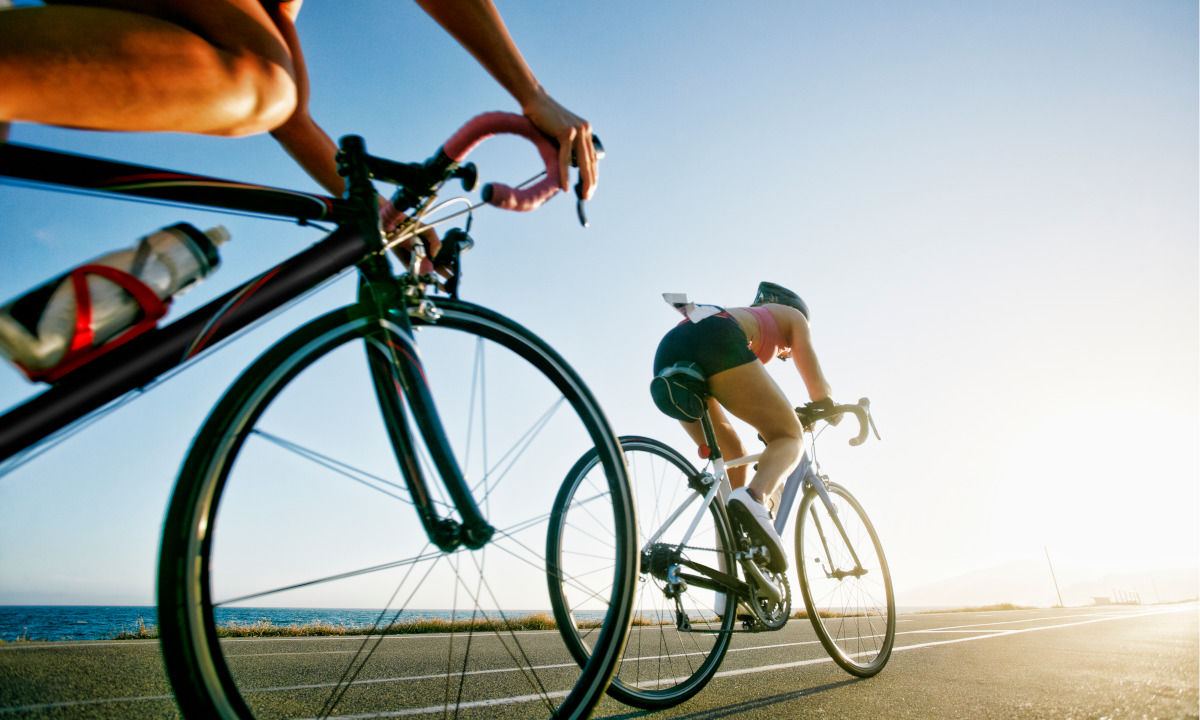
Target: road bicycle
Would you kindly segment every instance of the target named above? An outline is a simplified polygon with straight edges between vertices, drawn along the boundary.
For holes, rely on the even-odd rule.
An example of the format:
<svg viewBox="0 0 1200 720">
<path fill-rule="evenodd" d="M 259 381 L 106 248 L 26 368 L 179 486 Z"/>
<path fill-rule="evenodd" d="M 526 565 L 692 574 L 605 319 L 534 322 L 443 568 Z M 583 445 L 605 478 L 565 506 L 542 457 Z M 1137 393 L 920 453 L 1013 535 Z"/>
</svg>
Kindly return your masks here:
<svg viewBox="0 0 1200 720">
<path fill-rule="evenodd" d="M 727 513 L 725 502 L 730 491 L 728 469 L 755 463 L 761 454 L 729 460 L 723 459 L 705 403 L 700 419 L 707 443 L 707 465 L 700 470 L 669 445 L 647 437 L 622 436 L 620 440 L 638 506 L 640 531 L 640 572 L 638 598 L 626 651 L 608 693 L 622 702 L 644 709 L 659 709 L 679 704 L 699 692 L 716 673 L 735 633 L 783 629 L 791 616 L 792 596 L 786 572 L 774 572 L 767 567 L 767 552 Z M 822 645 L 837 664 L 858 678 L 878 674 L 889 659 L 895 636 L 895 606 L 890 574 L 880 540 L 861 505 L 845 487 L 830 481 L 817 464 L 814 427 L 852 413 L 859 421 L 859 434 L 849 442 L 859 446 L 874 429 L 866 397 L 858 403 L 825 407 L 811 404 L 795 409 L 805 431 L 803 457 L 775 499 L 775 527 L 781 536 L 798 497 L 794 558 L 805 610 Z M 603 588 L 592 579 L 608 572 L 606 558 L 593 554 L 586 523 L 577 519 L 578 496 L 587 494 L 602 479 L 600 457 L 590 452 L 581 457 L 562 486 L 546 554 L 563 568 L 552 594 L 559 626 L 575 630 L 567 640 L 578 663 L 588 660 L 600 638 L 577 621 L 590 596 Z"/>
<path fill-rule="evenodd" d="M 163 379 L 202 354 L 330 279 L 358 271 L 357 300 L 302 325 L 265 351 L 223 395 L 194 439 L 165 514 L 158 575 L 158 620 L 164 663 L 179 706 L 189 718 L 243 718 L 442 713 L 493 715 L 504 704 L 523 715 L 585 718 L 601 696 L 623 651 L 636 583 L 636 527 L 633 501 L 618 443 L 585 383 L 550 346 L 513 320 L 459 297 L 463 253 L 474 241 L 461 227 L 444 232 L 438 257 L 429 258 L 418 232 L 479 208 L 463 198 L 436 203 L 437 192 L 452 179 L 473 190 L 479 173 L 464 157 L 483 139 L 499 132 L 521 135 L 535 143 L 547 167 L 544 180 L 514 188 L 496 183 L 483 186 L 483 202 L 507 209 L 532 210 L 558 190 L 557 150 L 522 116 L 489 112 L 467 123 L 424 163 L 400 163 L 368 155 L 361 137 L 347 136 L 340 141 L 339 170 L 348 180 L 345 198 L 331 198 L 12 144 L 0 144 L 0 173 L 9 183 L 64 186 L 106 197 L 132 196 L 337 226 L 323 240 L 175 322 L 148 331 L 84 364 L 0 420 L 0 458 L 15 464 L 91 416 Z M 576 664 L 549 619 L 548 574 L 556 571 L 541 554 L 559 485 L 579 453 L 587 451 L 603 466 L 587 504 L 590 531 L 601 533 L 609 570 L 586 622 L 596 638 L 590 659 Z M 295 640 L 253 641 L 229 637 L 222 613 L 247 608 L 370 608 L 379 611 L 370 628 L 352 628 L 314 645 Z M 408 218 L 386 234 L 382 231 L 375 182 L 398 186 L 389 210 Z M 403 271 L 393 272 L 390 249 L 412 242 Z M 470 208 L 456 213 L 446 208 L 458 200 Z"/>
</svg>

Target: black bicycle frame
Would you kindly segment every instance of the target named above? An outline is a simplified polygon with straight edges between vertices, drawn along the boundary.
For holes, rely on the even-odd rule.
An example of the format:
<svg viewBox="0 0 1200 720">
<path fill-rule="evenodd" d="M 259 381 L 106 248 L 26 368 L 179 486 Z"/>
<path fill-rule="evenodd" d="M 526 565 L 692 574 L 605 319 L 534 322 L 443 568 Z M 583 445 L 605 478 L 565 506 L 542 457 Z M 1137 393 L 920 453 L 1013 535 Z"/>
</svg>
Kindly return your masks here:
<svg viewBox="0 0 1200 720">
<path fill-rule="evenodd" d="M 152 329 L 66 375 L 46 391 L 0 415 L 0 461 L 9 459 L 107 404 L 146 385 L 348 267 L 358 265 L 368 287 L 388 287 L 396 283 L 379 251 L 382 247 L 371 176 L 374 171 L 400 183 L 418 167 L 367 156 L 360 137 L 350 136 L 342 139 L 339 161 L 350 189 L 345 200 L 8 143 L 0 143 L 0 177 L 71 187 L 103 195 L 126 195 L 308 221 L 329 221 L 339 226 L 322 241 L 169 325 Z M 404 422 L 388 422 L 397 458 L 431 540 L 446 550 L 460 541 L 479 548 L 491 534 L 465 484 L 428 393 L 413 353 L 392 353 L 385 368 L 372 357 L 372 371 L 378 390 L 380 377 L 399 374 L 406 393 L 413 397 L 420 428 L 465 525 L 461 529 L 453 521 L 437 519 L 420 467 L 411 461 L 413 443 Z M 385 291 L 379 302 L 400 302 L 396 306 L 376 304 L 380 317 L 389 316 L 399 327 L 405 343 L 412 343 L 407 313 L 389 310 L 404 305 L 400 293 Z M 403 418 L 398 399 L 391 408 L 384 397 L 393 397 L 395 389 L 378 393 L 387 420 Z"/>
</svg>

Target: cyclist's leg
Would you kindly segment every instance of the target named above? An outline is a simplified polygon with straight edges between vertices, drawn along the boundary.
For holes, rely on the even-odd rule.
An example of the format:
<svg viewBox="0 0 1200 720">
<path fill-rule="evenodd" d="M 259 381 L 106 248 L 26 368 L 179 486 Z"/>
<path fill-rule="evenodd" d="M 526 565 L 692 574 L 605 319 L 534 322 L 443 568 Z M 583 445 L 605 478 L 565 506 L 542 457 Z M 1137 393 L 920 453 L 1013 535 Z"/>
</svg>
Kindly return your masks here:
<svg viewBox="0 0 1200 720">
<path fill-rule="evenodd" d="M 750 486 L 758 497 L 764 499 L 770 496 L 777 486 L 798 464 L 802 448 L 800 424 L 793 409 L 782 391 L 757 360 L 715 374 L 709 378 L 709 387 L 715 399 L 735 416 L 752 425 L 767 443 Z"/>
<path fill-rule="evenodd" d="M 708 398 L 707 407 L 719 447 L 725 459 L 743 457 L 746 453 L 740 438 L 719 404 L 714 398 Z M 682 426 L 698 447 L 704 446 L 706 442 L 700 421 L 690 422 L 681 421 Z M 746 466 L 732 468 L 726 468 L 731 487 L 735 489 L 744 486 L 746 481 Z"/>
<path fill-rule="evenodd" d="M 269 130 L 287 119 L 296 105 L 296 89 L 288 46 L 259 0 L 97 0 L 0 11 L 0 121 L 15 120 L 102 130 L 175 131 L 237 136 Z"/>
</svg>

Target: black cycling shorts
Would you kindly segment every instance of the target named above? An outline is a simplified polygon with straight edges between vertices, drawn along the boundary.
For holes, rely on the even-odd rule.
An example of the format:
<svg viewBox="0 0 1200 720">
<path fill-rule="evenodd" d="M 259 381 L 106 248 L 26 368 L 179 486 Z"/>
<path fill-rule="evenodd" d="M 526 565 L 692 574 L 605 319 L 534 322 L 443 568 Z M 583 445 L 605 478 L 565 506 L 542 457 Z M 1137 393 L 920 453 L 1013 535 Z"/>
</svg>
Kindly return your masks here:
<svg viewBox="0 0 1200 720">
<path fill-rule="evenodd" d="M 727 313 L 720 313 L 695 323 L 685 320 L 667 333 L 659 344 L 654 360 L 654 375 L 658 374 L 662 369 L 680 361 L 689 361 L 697 364 L 707 378 L 719 372 L 757 360 L 739 323 Z"/>
</svg>

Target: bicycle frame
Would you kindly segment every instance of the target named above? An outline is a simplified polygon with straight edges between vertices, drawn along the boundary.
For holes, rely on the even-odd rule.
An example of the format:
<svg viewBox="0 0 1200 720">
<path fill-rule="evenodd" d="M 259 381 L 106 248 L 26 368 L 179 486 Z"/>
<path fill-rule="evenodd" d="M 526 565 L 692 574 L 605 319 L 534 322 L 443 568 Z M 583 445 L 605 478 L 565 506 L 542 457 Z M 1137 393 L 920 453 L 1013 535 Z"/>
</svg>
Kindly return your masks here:
<svg viewBox="0 0 1200 720">
<path fill-rule="evenodd" d="M 786 527 L 791 509 L 796 499 L 804 492 L 814 492 L 820 497 L 855 562 L 854 570 L 833 570 L 832 576 L 860 575 L 865 571 L 843 526 L 813 457 L 811 436 L 806 432 L 802 436 L 803 443 L 800 462 L 785 481 L 776 511 L 775 524 L 776 532 L 781 535 Z M 700 421 L 711 453 L 709 457 L 714 472 L 699 475 L 700 487 L 707 486 L 704 496 L 689 527 L 676 547 L 681 551 L 690 541 L 713 502 L 719 497 L 718 512 L 724 523 L 730 523 L 723 504 L 731 491 L 728 474 L 728 469 L 749 465 L 760 459 L 761 453 L 746 456 L 726 461 L 721 454 L 709 413 L 704 409 Z M 739 581 L 731 583 L 725 573 L 685 560 L 686 566 L 709 575 L 711 579 L 690 575 L 681 578 L 693 584 L 715 590 L 735 589 L 740 596 L 745 594 L 746 584 Z M 684 500 L 679 507 L 670 514 L 662 525 L 643 545 L 643 551 L 656 543 L 663 533 L 695 502 L 699 495 L 693 494 Z M 760 572 L 754 562 L 742 562 L 743 566 L 763 591 L 778 596 L 780 591 Z M 814 518 L 828 560 L 827 567 L 834 567 L 825 537 L 825 531 L 813 510 Z"/>
<path fill-rule="evenodd" d="M 357 266 L 362 278 L 359 302 L 371 305 L 379 319 L 384 342 L 368 353 L 381 408 L 387 418 L 395 454 L 430 540 L 447 552 L 461 543 L 476 549 L 486 543 L 493 531 L 481 515 L 454 458 L 423 376 L 407 312 L 411 303 L 384 256 L 372 177 L 375 172 L 400 185 L 419 168 L 367 156 L 361 138 L 347 136 L 341 142 L 341 163 L 347 174 L 348 197 L 341 199 L 135 165 L 9 143 L 0 143 L 0 177 L 78 188 L 104 196 L 132 195 L 179 203 L 296 219 L 302 223 L 318 220 L 334 222 L 339 227 L 315 245 L 166 326 L 154 328 L 72 372 L 44 392 L 0 415 L 0 474 L 23 461 L 20 455 L 104 406 L 147 385 L 345 269 Z M 463 522 L 440 518 L 433 506 L 424 476 L 413 458 L 414 441 L 406 424 L 400 392 L 410 399 L 419 430 Z"/>
</svg>

